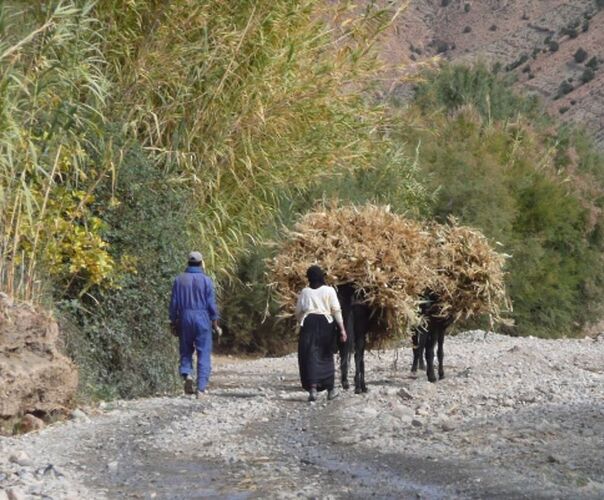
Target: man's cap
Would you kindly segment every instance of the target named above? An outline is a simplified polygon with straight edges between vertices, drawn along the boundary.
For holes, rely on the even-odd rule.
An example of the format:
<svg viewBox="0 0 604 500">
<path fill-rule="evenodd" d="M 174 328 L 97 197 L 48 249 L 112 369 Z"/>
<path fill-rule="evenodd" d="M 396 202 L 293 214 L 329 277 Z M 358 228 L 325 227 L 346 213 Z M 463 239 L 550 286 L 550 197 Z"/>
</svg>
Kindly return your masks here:
<svg viewBox="0 0 604 500">
<path fill-rule="evenodd" d="M 197 251 L 193 251 L 189 253 L 188 260 L 191 263 L 200 263 L 203 261 L 203 257 L 201 253 Z"/>
</svg>

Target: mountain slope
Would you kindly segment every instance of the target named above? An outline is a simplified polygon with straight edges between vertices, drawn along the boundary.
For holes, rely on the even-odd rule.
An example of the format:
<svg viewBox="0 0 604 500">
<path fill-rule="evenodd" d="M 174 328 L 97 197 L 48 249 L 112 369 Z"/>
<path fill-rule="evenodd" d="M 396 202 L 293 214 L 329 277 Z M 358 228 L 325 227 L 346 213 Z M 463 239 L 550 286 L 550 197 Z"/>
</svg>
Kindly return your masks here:
<svg viewBox="0 0 604 500">
<path fill-rule="evenodd" d="M 600 146 L 604 147 L 604 9 L 598 10 L 595 0 L 487 0 L 475 1 L 453 0 L 412 0 L 406 11 L 396 22 L 394 28 L 385 38 L 381 49 L 382 55 L 388 62 L 419 64 L 434 56 L 455 62 L 482 60 L 516 75 L 519 87 L 542 97 L 551 114 L 560 114 L 562 119 L 585 126 Z M 575 57 L 580 48 L 586 53 Z"/>
</svg>

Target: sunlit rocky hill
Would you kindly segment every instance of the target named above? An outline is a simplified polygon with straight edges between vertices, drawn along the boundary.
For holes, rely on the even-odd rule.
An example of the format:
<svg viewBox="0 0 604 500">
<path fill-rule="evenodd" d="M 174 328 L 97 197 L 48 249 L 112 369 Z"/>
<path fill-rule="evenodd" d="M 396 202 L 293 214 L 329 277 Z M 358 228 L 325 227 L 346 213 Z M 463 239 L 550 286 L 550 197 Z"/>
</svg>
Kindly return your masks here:
<svg viewBox="0 0 604 500">
<path fill-rule="evenodd" d="M 396 21 L 394 28 L 383 42 L 382 54 L 390 63 L 420 64 L 435 56 L 451 61 L 466 61 L 481 60 L 499 67 L 500 71 L 514 74 L 518 82 L 518 87 L 541 96 L 551 113 L 559 115 L 563 120 L 575 122 L 587 128 L 600 146 L 604 147 L 604 1 L 600 0 L 411 0 L 407 9 Z"/>
</svg>

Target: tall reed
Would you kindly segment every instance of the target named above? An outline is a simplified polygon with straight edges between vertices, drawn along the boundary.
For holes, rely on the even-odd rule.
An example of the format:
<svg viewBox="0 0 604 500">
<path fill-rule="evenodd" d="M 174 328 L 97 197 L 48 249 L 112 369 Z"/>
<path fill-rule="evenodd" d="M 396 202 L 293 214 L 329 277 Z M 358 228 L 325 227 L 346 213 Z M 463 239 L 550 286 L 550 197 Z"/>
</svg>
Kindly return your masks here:
<svg viewBox="0 0 604 500">
<path fill-rule="evenodd" d="M 2 125 L 0 132 L 0 290 L 25 300 L 38 300 L 47 273 L 66 280 L 65 274 L 89 271 L 74 268 L 74 256 L 84 254 L 93 259 L 106 258 L 102 242 L 91 226 L 89 214 L 86 209 L 89 199 L 85 194 L 103 166 L 91 160 L 93 155 L 98 155 L 107 87 L 103 72 L 105 63 L 99 48 L 98 24 L 91 15 L 92 2 L 49 2 L 47 11 L 37 4 L 13 3 L 2 7 L 0 54 L 0 113 Z M 100 278 L 87 276 L 94 281 Z"/>
</svg>

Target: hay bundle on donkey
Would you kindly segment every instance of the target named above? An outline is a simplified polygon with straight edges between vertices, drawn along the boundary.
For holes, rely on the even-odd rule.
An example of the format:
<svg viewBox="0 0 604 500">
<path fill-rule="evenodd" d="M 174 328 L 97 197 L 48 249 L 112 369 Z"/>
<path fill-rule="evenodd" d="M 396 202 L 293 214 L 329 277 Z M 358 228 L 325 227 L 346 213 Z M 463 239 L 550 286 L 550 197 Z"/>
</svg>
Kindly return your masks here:
<svg viewBox="0 0 604 500">
<path fill-rule="evenodd" d="M 367 304 L 374 310 L 384 312 L 382 327 L 371 333 L 373 343 L 406 331 L 408 326 L 419 323 L 418 304 L 420 294 L 436 277 L 435 270 L 431 268 L 426 253 L 431 244 L 432 234 L 417 222 L 392 213 L 385 207 L 367 205 L 362 207 L 331 208 L 306 214 L 289 234 L 277 257 L 270 262 L 269 266 L 279 302 L 283 305 L 286 313 L 292 314 L 297 294 L 306 284 L 305 271 L 311 264 L 318 264 L 326 271 L 328 283 L 332 285 L 352 285 L 361 292 Z"/>
<path fill-rule="evenodd" d="M 286 314 L 293 314 L 297 294 L 306 284 L 305 271 L 311 264 L 318 264 L 326 271 L 328 283 L 335 286 L 352 284 L 356 289 L 362 291 L 364 299 L 371 308 L 383 314 L 382 328 L 371 332 L 371 342 L 379 344 L 384 339 L 407 331 L 422 321 L 418 306 L 429 289 L 440 297 L 438 314 L 452 318 L 456 322 L 486 313 L 496 322 L 501 321 L 502 310 L 510 307 L 505 290 L 503 269 L 505 256 L 496 252 L 483 234 L 472 228 L 461 226 L 452 218 L 448 224 L 423 224 L 390 212 L 388 207 L 368 205 L 362 207 L 327 208 L 306 214 L 289 233 L 277 256 L 269 262 L 269 270 L 277 296 Z"/>
<path fill-rule="evenodd" d="M 501 314 L 505 310 L 511 310 L 511 305 L 506 295 L 504 279 L 504 267 L 506 256 L 495 251 L 483 234 L 472 228 L 458 225 L 457 221 L 451 217 L 448 224 L 432 224 L 430 228 L 433 242 L 428 249 L 427 255 L 430 267 L 436 271 L 436 278 L 429 287 L 440 299 L 436 305 L 438 316 L 449 317 L 454 324 L 476 316 L 484 314 L 490 316 L 491 324 L 504 321 Z"/>
</svg>

